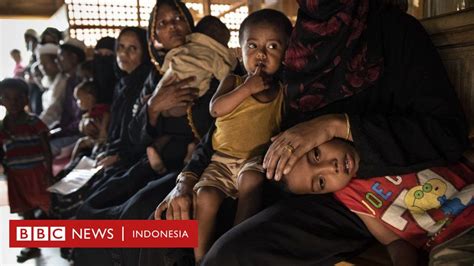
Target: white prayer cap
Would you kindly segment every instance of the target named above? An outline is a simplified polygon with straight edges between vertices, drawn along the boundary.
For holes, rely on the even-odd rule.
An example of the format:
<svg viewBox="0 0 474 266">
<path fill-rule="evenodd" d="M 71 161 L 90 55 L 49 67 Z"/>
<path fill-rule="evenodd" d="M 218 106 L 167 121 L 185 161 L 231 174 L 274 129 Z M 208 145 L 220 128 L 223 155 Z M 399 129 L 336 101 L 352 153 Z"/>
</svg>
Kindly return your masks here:
<svg viewBox="0 0 474 266">
<path fill-rule="evenodd" d="M 54 44 L 48 43 L 42 45 L 38 45 L 36 49 L 36 53 L 38 57 L 45 54 L 57 55 L 57 54 L 59 50 L 59 46 Z"/>
<path fill-rule="evenodd" d="M 86 45 L 81 41 L 77 39 L 73 38 L 69 38 L 65 40 L 63 44 L 60 45 L 60 49 L 64 50 L 68 50 L 78 55 L 79 59 L 81 62 L 85 60 L 86 56 L 85 51 L 86 53 Z"/>
</svg>

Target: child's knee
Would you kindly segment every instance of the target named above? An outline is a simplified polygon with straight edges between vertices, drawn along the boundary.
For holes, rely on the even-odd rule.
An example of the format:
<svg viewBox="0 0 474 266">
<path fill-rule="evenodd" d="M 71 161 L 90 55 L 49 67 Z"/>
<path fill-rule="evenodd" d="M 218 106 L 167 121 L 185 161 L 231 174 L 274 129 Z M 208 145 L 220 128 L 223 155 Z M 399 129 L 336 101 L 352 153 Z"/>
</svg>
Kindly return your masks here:
<svg viewBox="0 0 474 266">
<path fill-rule="evenodd" d="M 198 208 L 203 209 L 218 209 L 224 197 L 225 197 L 223 191 L 222 193 L 219 189 L 212 187 L 202 187 L 198 189 L 197 194 L 197 204 Z"/>
<path fill-rule="evenodd" d="M 264 181 L 264 177 L 263 173 L 258 172 L 254 171 L 246 171 L 239 175 L 238 182 L 238 187 L 239 193 L 242 193 L 248 191 L 253 191 L 261 187 Z"/>
</svg>

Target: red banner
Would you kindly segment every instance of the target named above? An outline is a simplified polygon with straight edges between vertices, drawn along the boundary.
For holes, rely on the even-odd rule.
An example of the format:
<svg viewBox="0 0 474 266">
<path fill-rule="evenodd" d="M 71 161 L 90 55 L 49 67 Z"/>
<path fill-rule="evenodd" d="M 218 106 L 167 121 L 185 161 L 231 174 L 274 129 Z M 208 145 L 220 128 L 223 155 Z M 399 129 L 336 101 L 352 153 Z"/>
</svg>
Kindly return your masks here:
<svg viewBox="0 0 474 266">
<path fill-rule="evenodd" d="M 198 225 L 196 220 L 170 221 L 144 220 L 10 220 L 10 247 L 103 247 L 126 248 L 191 248 L 197 246 L 198 236 Z"/>
</svg>

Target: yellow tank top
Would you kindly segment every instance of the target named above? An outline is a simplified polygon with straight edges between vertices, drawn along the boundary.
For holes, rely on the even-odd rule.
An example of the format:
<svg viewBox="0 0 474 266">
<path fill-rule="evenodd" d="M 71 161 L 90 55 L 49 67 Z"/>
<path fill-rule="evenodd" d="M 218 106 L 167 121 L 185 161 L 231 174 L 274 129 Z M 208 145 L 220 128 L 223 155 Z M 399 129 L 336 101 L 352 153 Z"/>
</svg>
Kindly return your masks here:
<svg viewBox="0 0 474 266">
<path fill-rule="evenodd" d="M 267 103 L 263 103 L 251 96 L 247 98 L 230 113 L 216 119 L 216 129 L 212 138 L 213 149 L 227 155 L 239 158 L 246 159 L 263 154 L 268 147 L 271 137 L 275 135 L 279 132 L 280 128 L 282 113 L 283 89 L 281 85 L 278 92 L 274 100 Z M 242 77 L 236 76 L 235 88 L 243 82 Z"/>
</svg>

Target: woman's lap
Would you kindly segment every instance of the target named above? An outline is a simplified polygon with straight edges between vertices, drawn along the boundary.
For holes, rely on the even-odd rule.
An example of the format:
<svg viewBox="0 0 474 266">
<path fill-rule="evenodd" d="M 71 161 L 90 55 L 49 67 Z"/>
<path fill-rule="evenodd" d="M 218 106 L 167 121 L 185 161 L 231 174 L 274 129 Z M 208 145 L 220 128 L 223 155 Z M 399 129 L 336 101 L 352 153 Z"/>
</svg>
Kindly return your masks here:
<svg viewBox="0 0 474 266">
<path fill-rule="evenodd" d="M 158 205 L 168 194 L 174 187 L 176 183 L 177 172 L 172 172 L 158 179 L 149 182 L 141 189 L 136 193 L 122 206 L 123 208 L 121 212 L 120 219 L 148 219 L 150 215 L 155 209 Z"/>
<path fill-rule="evenodd" d="M 121 207 L 119 219 L 127 220 L 128 219 L 148 219 L 160 202 L 165 198 L 175 185 L 176 177 L 179 173 L 171 173 L 157 180 L 151 181 L 124 204 Z M 137 265 L 139 256 L 139 249 L 112 249 L 112 253 L 114 257 L 120 258 L 121 265 L 130 266 Z"/>
<path fill-rule="evenodd" d="M 147 159 L 142 159 L 125 172 L 121 172 L 114 176 L 108 178 L 104 177 L 107 180 L 98 185 L 86 199 L 82 207 L 78 210 L 77 217 L 80 219 L 88 219 L 93 218 L 98 219 L 102 218 L 104 219 L 117 218 L 106 212 L 111 211 L 122 204 L 123 204 L 142 188 L 150 181 L 158 177 L 149 166 Z"/>
<path fill-rule="evenodd" d="M 174 186 L 177 173 L 171 173 L 156 180 L 151 181 L 131 196 L 125 200 L 119 205 L 113 206 L 103 209 L 93 209 L 92 213 L 96 219 L 147 219 L 156 207 L 166 196 L 170 192 Z M 120 263 L 120 265 L 136 265 L 138 261 L 139 249 L 78 249 L 74 251 L 75 265 L 99 265 L 97 264 L 89 264 L 95 260 L 107 262 L 105 265 L 113 265 L 114 262 Z M 87 214 L 91 215 L 90 209 Z"/>
<path fill-rule="evenodd" d="M 331 195 L 309 195 L 284 200 L 277 203 L 261 212 L 235 227 L 218 239 L 204 259 L 202 265 L 226 265 L 230 266 L 239 265 L 329 265 L 350 257 L 364 250 L 373 239 L 360 219 L 333 199 Z"/>
</svg>

